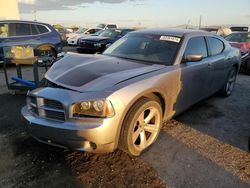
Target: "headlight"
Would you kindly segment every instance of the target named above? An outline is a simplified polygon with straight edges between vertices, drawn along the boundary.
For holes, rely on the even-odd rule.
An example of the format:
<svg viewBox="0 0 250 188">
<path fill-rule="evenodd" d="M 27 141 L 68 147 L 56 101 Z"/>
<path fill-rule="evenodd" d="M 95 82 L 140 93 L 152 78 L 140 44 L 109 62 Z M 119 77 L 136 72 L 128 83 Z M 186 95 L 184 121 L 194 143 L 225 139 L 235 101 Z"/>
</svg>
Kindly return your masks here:
<svg viewBox="0 0 250 188">
<path fill-rule="evenodd" d="M 101 47 L 103 45 L 100 43 L 95 43 L 94 46 L 97 47 Z"/>
<path fill-rule="evenodd" d="M 71 107 L 71 111 L 72 115 L 73 118 L 90 117 L 99 117 L 103 118 L 110 117 L 114 116 L 114 110 L 112 105 L 110 101 L 104 99 L 104 100 L 89 101 L 85 101 L 73 104 Z"/>
</svg>

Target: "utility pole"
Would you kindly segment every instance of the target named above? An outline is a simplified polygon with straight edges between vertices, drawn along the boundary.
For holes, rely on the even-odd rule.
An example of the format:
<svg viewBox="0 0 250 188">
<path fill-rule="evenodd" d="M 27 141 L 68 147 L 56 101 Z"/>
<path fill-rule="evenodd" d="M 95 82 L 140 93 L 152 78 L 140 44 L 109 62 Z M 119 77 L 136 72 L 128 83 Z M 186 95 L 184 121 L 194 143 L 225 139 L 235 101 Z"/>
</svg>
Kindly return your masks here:
<svg viewBox="0 0 250 188">
<path fill-rule="evenodd" d="M 35 10 L 32 11 L 34 17 L 34 21 L 37 21 L 37 16 L 36 15 L 37 11 Z"/>
<path fill-rule="evenodd" d="M 201 28 L 202 22 L 202 15 L 200 15 L 199 24 L 199 30 Z"/>
<path fill-rule="evenodd" d="M 186 29 L 189 29 L 190 21 L 190 19 L 189 19 L 186 26 Z"/>
</svg>

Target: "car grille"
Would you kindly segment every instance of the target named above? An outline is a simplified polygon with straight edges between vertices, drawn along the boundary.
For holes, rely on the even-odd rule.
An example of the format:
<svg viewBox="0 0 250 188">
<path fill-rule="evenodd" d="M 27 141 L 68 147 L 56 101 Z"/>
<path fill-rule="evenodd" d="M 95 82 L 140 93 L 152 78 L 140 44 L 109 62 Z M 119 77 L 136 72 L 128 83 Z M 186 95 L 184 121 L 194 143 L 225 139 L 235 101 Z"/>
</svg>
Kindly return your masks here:
<svg viewBox="0 0 250 188">
<path fill-rule="evenodd" d="M 89 48 L 94 47 L 94 43 L 89 41 L 80 41 L 79 45 L 82 47 L 88 47 Z"/>
<path fill-rule="evenodd" d="M 63 109 L 63 105 L 59 102 L 54 100 L 46 99 L 42 100 L 44 101 L 44 105 L 51 108 L 59 109 Z"/>
<path fill-rule="evenodd" d="M 49 99 L 32 97 L 28 97 L 28 106 L 30 111 L 34 114 L 40 117 L 52 120 L 59 121 L 65 121 L 65 112 L 62 103 L 58 102 L 59 101 Z"/>
</svg>

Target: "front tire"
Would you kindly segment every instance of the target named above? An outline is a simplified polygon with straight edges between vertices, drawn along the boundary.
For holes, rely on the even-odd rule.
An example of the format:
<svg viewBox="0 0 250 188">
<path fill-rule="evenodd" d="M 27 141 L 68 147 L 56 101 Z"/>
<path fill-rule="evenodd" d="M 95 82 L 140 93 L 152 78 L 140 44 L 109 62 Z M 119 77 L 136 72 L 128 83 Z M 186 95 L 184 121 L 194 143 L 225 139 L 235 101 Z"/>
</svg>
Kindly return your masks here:
<svg viewBox="0 0 250 188">
<path fill-rule="evenodd" d="M 227 97 L 230 96 L 234 88 L 235 83 L 237 74 L 237 69 L 234 67 L 233 66 L 229 73 L 227 79 L 220 92 L 223 97 Z"/>
<path fill-rule="evenodd" d="M 125 152 L 132 156 L 139 156 L 142 152 L 153 144 L 156 140 L 160 132 L 162 124 L 162 109 L 159 103 L 156 101 L 151 100 L 147 98 L 142 98 L 136 102 L 129 111 L 124 120 L 120 136 L 119 144 L 119 148 Z"/>
</svg>

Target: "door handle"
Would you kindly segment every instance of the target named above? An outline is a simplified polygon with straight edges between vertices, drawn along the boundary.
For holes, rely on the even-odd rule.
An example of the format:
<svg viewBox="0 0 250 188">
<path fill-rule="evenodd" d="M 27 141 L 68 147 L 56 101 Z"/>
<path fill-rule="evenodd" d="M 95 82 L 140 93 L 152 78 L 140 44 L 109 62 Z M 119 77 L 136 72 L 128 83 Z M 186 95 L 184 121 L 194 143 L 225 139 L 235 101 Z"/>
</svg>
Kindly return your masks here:
<svg viewBox="0 0 250 188">
<path fill-rule="evenodd" d="M 41 38 L 39 37 L 37 38 L 35 39 L 37 40 L 41 40 Z"/>
</svg>

